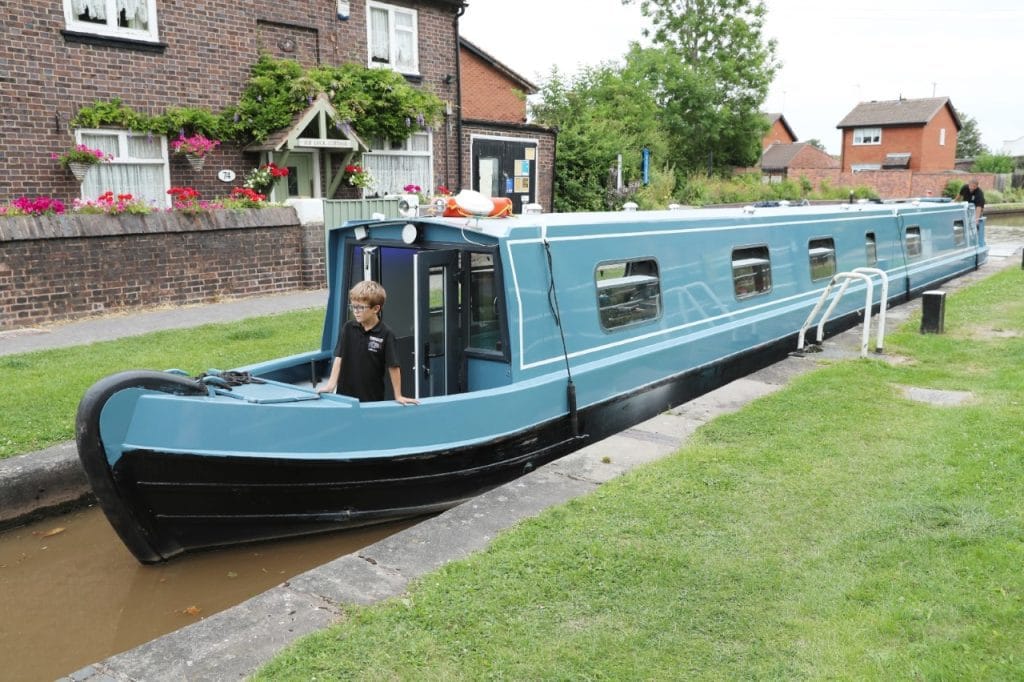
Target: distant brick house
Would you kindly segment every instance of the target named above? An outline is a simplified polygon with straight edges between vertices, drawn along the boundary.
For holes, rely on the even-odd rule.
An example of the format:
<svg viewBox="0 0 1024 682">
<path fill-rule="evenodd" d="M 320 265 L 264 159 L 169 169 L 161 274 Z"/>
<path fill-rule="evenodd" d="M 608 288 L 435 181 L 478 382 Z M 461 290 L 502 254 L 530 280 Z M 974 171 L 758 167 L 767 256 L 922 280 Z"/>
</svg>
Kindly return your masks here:
<svg viewBox="0 0 1024 682">
<path fill-rule="evenodd" d="M 762 150 L 766 150 L 773 145 L 780 144 L 789 144 L 797 142 L 798 138 L 786 120 L 783 114 L 779 113 L 764 113 L 770 124 L 770 128 L 762 140 Z"/>
<path fill-rule="evenodd" d="M 766 182 L 780 182 L 787 179 L 799 179 L 801 175 L 818 177 L 821 170 L 838 170 L 839 162 L 826 152 L 809 143 L 803 143 L 773 144 L 764 151 L 760 164 L 763 177 Z"/>
<path fill-rule="evenodd" d="M 279 158 L 277 149 L 245 149 L 225 142 L 199 171 L 170 153 L 167 137 L 108 127 L 96 130 L 70 129 L 68 123 L 81 107 L 117 98 L 133 110 L 152 115 L 176 106 L 201 107 L 217 112 L 237 102 L 260 52 L 295 60 L 307 67 L 351 62 L 398 71 L 414 86 L 428 90 L 448 104 L 449 117 L 433 130 L 418 130 L 405 141 L 364 140 L 369 149 L 361 158 L 374 173 L 427 187 L 442 184 L 459 187 L 460 138 L 448 132 L 456 124 L 459 83 L 458 16 L 467 8 L 464 0 L 343 0 L 326 4 L 289 0 L 261 3 L 210 0 L 200 4 L 149 0 L 10 0 L 0 26 L 0 165 L 0 203 L 21 195 L 46 194 L 66 201 L 94 197 L 104 189 L 131 193 L 156 203 L 167 202 L 166 189 L 188 184 L 207 196 L 224 196 L 233 184 L 217 177 L 241 176 L 264 160 Z M 286 164 L 295 171 L 274 199 L 324 196 L 333 184 L 329 181 L 333 140 L 322 139 L 293 146 Z M 49 157 L 51 153 L 66 150 L 78 142 L 113 153 L 113 163 L 95 166 L 81 184 Z M 338 196 L 349 196 L 356 188 L 338 188 Z"/>
<path fill-rule="evenodd" d="M 841 171 L 848 172 L 886 170 L 908 170 L 912 172 L 940 172 L 954 169 L 958 133 L 962 125 L 949 97 L 860 102 L 837 126 L 842 132 Z"/>
<path fill-rule="evenodd" d="M 520 212 L 526 203 L 540 203 L 546 212 L 553 209 L 553 180 L 556 133 L 551 129 L 527 123 L 527 96 L 537 92 L 536 86 L 463 36 L 460 40 L 461 107 L 462 117 L 460 122 L 464 160 L 469 176 L 467 186 L 488 196 L 512 198 L 514 212 Z"/>
</svg>

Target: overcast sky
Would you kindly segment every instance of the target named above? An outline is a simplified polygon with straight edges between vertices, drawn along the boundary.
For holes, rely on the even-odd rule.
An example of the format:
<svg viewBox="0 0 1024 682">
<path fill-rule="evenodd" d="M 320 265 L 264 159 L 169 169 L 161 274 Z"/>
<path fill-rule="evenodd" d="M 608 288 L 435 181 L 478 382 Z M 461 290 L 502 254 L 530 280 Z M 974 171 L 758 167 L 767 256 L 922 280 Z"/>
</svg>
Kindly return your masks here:
<svg viewBox="0 0 1024 682">
<path fill-rule="evenodd" d="M 763 110 L 783 113 L 799 140 L 820 139 L 831 153 L 839 153 L 841 136 L 835 125 L 860 101 L 948 96 L 959 113 L 977 119 L 984 144 L 997 153 L 1004 141 L 1024 137 L 1024 82 L 1020 53 L 1024 38 L 1024 0 L 860 0 L 851 3 L 832 0 L 767 0 L 766 37 L 777 39 L 777 56 L 782 63 Z M 636 5 L 623 7 L 619 0 L 470 0 L 460 23 L 463 36 L 539 86 L 555 64 L 563 73 L 572 74 L 581 66 L 621 60 L 631 41 L 641 41 L 645 21 Z"/>
</svg>

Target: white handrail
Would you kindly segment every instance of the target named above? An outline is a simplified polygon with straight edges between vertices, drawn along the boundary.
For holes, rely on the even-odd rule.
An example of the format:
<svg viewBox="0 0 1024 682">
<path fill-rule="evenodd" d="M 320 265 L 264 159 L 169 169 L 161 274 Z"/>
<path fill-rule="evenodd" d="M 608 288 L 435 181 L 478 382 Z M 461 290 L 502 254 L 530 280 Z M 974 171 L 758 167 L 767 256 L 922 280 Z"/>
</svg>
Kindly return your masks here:
<svg viewBox="0 0 1024 682">
<path fill-rule="evenodd" d="M 822 316 L 817 327 L 817 342 L 821 344 L 824 334 L 824 326 L 845 293 L 851 281 L 857 279 L 864 282 L 866 290 L 865 317 L 861 348 L 861 357 L 866 357 L 870 335 L 870 321 L 873 302 L 873 283 L 870 275 L 878 275 L 882 285 L 878 336 L 876 344 L 876 352 L 883 352 L 885 314 L 888 295 L 888 275 L 878 268 L 856 268 L 852 271 L 835 274 L 826 286 L 814 307 L 801 327 L 798 337 L 798 351 L 803 350 L 806 332 L 821 309 L 836 283 L 841 280 L 842 284 L 831 303 Z"/>
<path fill-rule="evenodd" d="M 883 353 L 886 316 L 889 284 L 889 279 L 887 273 L 883 270 L 878 268 L 864 267 L 854 268 L 853 272 L 862 272 L 877 275 L 881 283 L 880 306 L 878 321 L 878 327 L 875 353 Z"/>
</svg>

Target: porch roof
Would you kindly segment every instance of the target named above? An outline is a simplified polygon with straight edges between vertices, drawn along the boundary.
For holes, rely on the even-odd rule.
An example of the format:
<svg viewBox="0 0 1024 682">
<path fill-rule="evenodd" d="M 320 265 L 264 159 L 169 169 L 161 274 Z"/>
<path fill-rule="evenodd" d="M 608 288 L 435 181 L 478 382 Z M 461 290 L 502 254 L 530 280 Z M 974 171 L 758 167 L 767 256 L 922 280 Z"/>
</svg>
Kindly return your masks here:
<svg viewBox="0 0 1024 682">
<path fill-rule="evenodd" d="M 320 93 L 307 108 L 295 115 L 289 125 L 270 134 L 265 140 L 247 145 L 243 150 L 249 152 L 274 152 L 297 149 L 316 149 L 351 153 L 368 151 L 369 147 L 362 141 L 348 123 L 338 120 L 338 114 L 325 93 Z M 316 136 L 303 136 L 312 123 L 316 123 Z"/>
</svg>

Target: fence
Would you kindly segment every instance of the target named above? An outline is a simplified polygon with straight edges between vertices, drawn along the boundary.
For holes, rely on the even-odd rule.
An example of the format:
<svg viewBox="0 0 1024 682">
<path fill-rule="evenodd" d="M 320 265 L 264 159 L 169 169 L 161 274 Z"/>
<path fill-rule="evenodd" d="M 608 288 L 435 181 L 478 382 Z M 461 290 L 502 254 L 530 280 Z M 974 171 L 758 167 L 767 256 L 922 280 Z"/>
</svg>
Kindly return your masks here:
<svg viewBox="0 0 1024 682">
<path fill-rule="evenodd" d="M 400 201 L 398 197 L 389 197 L 387 198 L 374 198 L 347 200 L 339 200 L 327 199 L 323 201 L 324 226 L 328 229 L 339 226 L 350 220 L 372 219 L 374 213 L 382 214 L 386 219 L 400 218 L 398 205 Z"/>
</svg>

